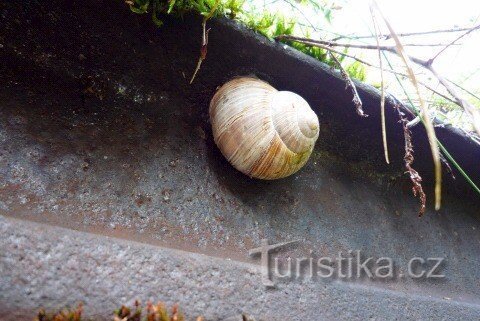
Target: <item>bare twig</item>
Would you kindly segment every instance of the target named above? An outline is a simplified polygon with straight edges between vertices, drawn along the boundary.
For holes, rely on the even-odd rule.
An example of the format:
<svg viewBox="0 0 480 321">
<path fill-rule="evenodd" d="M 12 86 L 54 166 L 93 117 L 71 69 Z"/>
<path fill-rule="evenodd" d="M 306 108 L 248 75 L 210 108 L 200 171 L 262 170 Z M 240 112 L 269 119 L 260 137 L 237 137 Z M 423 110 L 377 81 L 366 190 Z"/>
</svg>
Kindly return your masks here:
<svg viewBox="0 0 480 321">
<path fill-rule="evenodd" d="M 433 66 L 434 60 L 447 48 L 452 44 L 472 32 L 476 30 L 480 29 L 480 25 L 477 25 L 458 37 L 445 47 L 432 58 L 426 61 L 415 58 L 414 62 L 429 70 L 445 88 L 454 99 L 456 103 L 469 113 L 472 117 L 473 121 L 473 125 L 477 133 L 480 135 L 480 110 L 474 106 L 466 100 L 460 95 L 457 92 L 452 86 L 452 82 L 448 80 L 441 75 L 437 71 Z"/>
<path fill-rule="evenodd" d="M 407 126 L 408 122 L 405 118 L 404 126 L 405 138 L 405 147 L 406 151 L 405 158 L 406 167 L 412 181 L 414 194 L 420 196 L 421 204 L 420 215 L 424 214 L 425 208 L 426 197 L 421 185 L 422 180 L 419 174 L 412 168 L 413 156 L 413 150 L 409 128 Z M 391 69 L 386 69 L 382 67 L 378 66 L 356 57 L 337 50 L 328 45 L 333 42 L 321 42 L 306 38 L 296 37 L 289 37 L 281 36 L 276 39 L 290 40 L 303 43 L 311 46 L 315 46 L 329 51 L 331 56 L 333 52 L 350 58 L 370 66 L 405 77 L 411 76 Z M 441 176 L 441 165 L 440 154 L 438 151 L 436 161 L 434 156 L 435 168 L 436 186 L 435 184 L 436 208 L 438 209 L 441 193 L 441 186 L 439 183 L 438 176 L 439 170 Z M 404 59 L 408 59 L 423 67 L 427 66 L 427 61 L 414 57 L 409 57 L 402 53 L 407 57 L 403 57 Z M 417 83 L 422 85 L 433 92 L 457 104 L 460 104 L 455 100 L 453 100 L 425 84 L 417 81 Z M 389 48 L 384 50 L 400 55 L 396 49 Z M 475 186 L 471 181 L 466 174 L 462 173 L 465 178 L 474 186 Z M 439 147 L 435 144 L 436 138 L 433 144 L 430 142 L 432 148 Z M 423 120 L 420 116 L 413 121 L 418 122 Z M 371 49 L 379 50 L 378 46 L 372 46 Z M 412 70 L 410 67 L 409 74 L 414 75 Z M 433 126 L 430 121 L 431 128 L 433 131 Z M 435 155 L 433 151 L 432 150 L 432 155 Z M 458 164 L 455 164 L 458 169 Z M 416 88 L 418 92 L 418 86 Z"/>
<path fill-rule="evenodd" d="M 474 106 L 466 100 L 461 97 L 453 87 L 450 82 L 437 72 L 435 68 L 431 65 L 427 65 L 426 67 L 438 80 L 446 89 L 454 99 L 458 105 L 462 107 L 465 110 L 472 116 L 473 120 L 473 125 L 477 133 L 480 135 L 480 110 Z"/>
<path fill-rule="evenodd" d="M 472 32 L 478 29 L 480 29 L 480 25 L 478 25 L 471 28 L 467 31 L 455 39 L 450 42 L 450 43 L 446 45 L 435 55 L 430 59 L 428 61 L 429 64 L 431 65 L 436 58 L 448 48 L 456 43 L 456 42 Z"/>
<path fill-rule="evenodd" d="M 383 63 L 380 49 L 377 50 L 378 54 L 381 79 L 381 114 L 382 136 L 384 150 L 384 154 L 387 165 L 391 162 L 389 160 L 388 145 L 386 132 L 385 109 L 385 97 L 384 78 L 384 74 Z M 380 31 L 377 24 L 372 6 L 370 9 L 376 37 L 377 46 L 380 47 L 379 37 Z"/>
<path fill-rule="evenodd" d="M 297 22 L 298 25 L 301 26 L 306 27 L 310 27 L 314 30 L 316 31 L 320 31 L 331 34 L 336 36 L 340 36 L 341 34 L 335 32 L 330 30 L 318 27 L 315 27 L 315 25 L 312 26 L 312 25 L 305 23 L 301 22 Z"/>
<path fill-rule="evenodd" d="M 430 60 L 425 60 L 415 57 L 407 55 L 405 51 L 401 52 L 397 52 L 396 48 L 391 46 L 360 45 L 338 43 L 330 41 L 307 39 L 309 38 L 298 37 L 286 35 L 282 35 L 275 38 L 278 39 L 290 40 L 324 48 L 324 47 L 328 48 L 332 46 L 337 46 L 347 48 L 355 48 L 379 50 L 395 53 L 403 59 L 403 57 L 430 71 L 438 80 L 453 98 L 449 100 L 466 110 L 472 117 L 475 130 L 480 136 L 480 110 L 461 97 L 453 87 L 451 84 L 452 82 L 442 76 L 434 69 Z M 446 96 L 420 82 L 416 81 L 417 83 L 421 84 L 430 90 L 445 98 Z M 471 29 L 474 30 L 480 29 L 480 25 Z"/>
<path fill-rule="evenodd" d="M 460 32 L 469 30 L 471 28 L 453 28 L 451 29 L 446 29 L 427 31 L 419 32 L 397 33 L 398 38 L 399 37 L 404 37 L 415 36 L 432 34 L 447 33 Z M 373 35 L 365 35 L 361 36 L 353 36 L 350 38 L 357 39 L 365 39 L 372 38 L 375 36 Z M 383 35 L 383 39 L 387 40 L 393 37 L 389 34 L 386 35 Z M 332 41 L 336 41 L 343 38 L 344 37 L 340 36 L 338 37 L 332 40 Z"/>
<path fill-rule="evenodd" d="M 327 45 L 322 44 L 315 41 L 307 38 L 295 39 L 284 39 L 283 36 L 279 36 L 275 38 L 277 39 L 275 40 L 289 40 L 324 49 L 338 54 L 355 60 L 361 63 L 374 68 L 380 69 L 380 67 L 373 64 L 362 59 L 344 52 L 335 49 Z M 385 69 L 383 70 L 394 74 L 402 75 L 401 76 L 407 77 L 409 76 L 405 74 L 391 69 Z M 307 40 L 302 40 L 305 39 Z"/>
<path fill-rule="evenodd" d="M 313 45 L 322 45 L 332 47 L 353 48 L 373 50 L 379 50 L 386 51 L 394 53 L 398 55 L 397 51 L 396 46 L 387 46 L 383 45 L 379 46 L 376 45 L 362 44 L 338 43 L 333 41 L 323 40 L 318 40 L 301 37 L 294 36 L 290 35 L 279 35 L 274 39 L 281 40 L 288 40 L 306 43 Z M 416 57 L 408 56 L 411 61 L 426 68 L 429 64 L 429 60 L 424 60 Z M 410 46 L 415 46 L 415 44 L 410 44 Z M 436 46 L 434 45 L 424 45 L 427 46 Z M 418 44 L 422 46 L 424 44 Z"/>
<path fill-rule="evenodd" d="M 346 88 L 344 89 L 350 89 L 350 90 L 352 94 L 353 98 L 352 100 L 355 105 L 357 114 L 362 117 L 368 117 L 368 115 L 364 113 L 363 109 L 362 102 L 358 94 L 356 87 L 346 71 L 343 67 L 338 59 L 333 53 L 334 52 L 329 51 L 329 53 L 332 58 L 335 62 L 339 68 L 343 79 L 344 79 L 346 83 Z"/>
<path fill-rule="evenodd" d="M 378 45 L 360 44 L 342 43 L 338 43 L 334 41 L 322 40 L 317 40 L 301 37 L 290 35 L 280 35 L 275 38 L 278 40 L 283 40 L 304 41 L 308 41 L 319 44 L 335 47 L 351 48 L 366 49 L 374 50 L 378 49 L 388 51 L 395 52 L 396 47 L 391 45 Z M 426 47 L 445 46 L 445 44 L 406 44 L 403 46 L 415 46 Z"/>
<path fill-rule="evenodd" d="M 418 81 L 418 83 L 427 89 L 447 100 L 454 104 L 455 104 L 459 106 L 457 102 L 453 99 L 441 93 L 435 89 L 428 85 L 420 81 Z"/>
<path fill-rule="evenodd" d="M 308 24 L 309 24 L 312 29 L 316 31 L 318 30 L 314 25 L 309 19 L 307 15 L 294 3 L 291 2 L 287 0 L 282 0 L 286 3 L 292 7 L 292 9 L 293 9 L 300 13 Z"/>
<path fill-rule="evenodd" d="M 300 42 L 308 43 L 312 45 L 316 44 L 321 45 L 332 47 L 353 48 L 373 50 L 378 50 L 387 51 L 399 55 L 397 52 L 396 46 L 380 46 L 364 44 L 359 44 L 339 43 L 330 41 L 322 40 L 317 40 L 289 35 L 279 35 L 274 39 L 281 40 L 290 40 Z M 411 61 L 424 67 L 428 65 L 428 61 L 415 57 L 407 56 Z"/>
<path fill-rule="evenodd" d="M 456 87 L 462 90 L 463 91 L 464 91 L 473 97 L 480 101 L 480 97 L 474 93 L 456 83 L 452 81 L 447 79 L 448 83 L 449 82 Z"/>
<path fill-rule="evenodd" d="M 291 40 L 293 41 L 321 48 L 355 60 L 365 65 L 378 69 L 380 69 L 380 66 L 375 65 L 363 59 L 357 57 L 335 49 L 328 46 L 316 42 L 312 40 Z M 418 83 L 427 89 L 440 96 L 447 100 L 451 101 L 452 103 L 457 104 L 457 102 L 451 98 L 441 93 L 430 86 L 424 83 L 425 82 L 418 81 Z M 407 74 L 390 69 L 383 68 L 384 71 L 394 74 L 402 76 L 407 78 L 409 77 Z M 280 35 L 277 39 L 281 40 Z"/>
</svg>

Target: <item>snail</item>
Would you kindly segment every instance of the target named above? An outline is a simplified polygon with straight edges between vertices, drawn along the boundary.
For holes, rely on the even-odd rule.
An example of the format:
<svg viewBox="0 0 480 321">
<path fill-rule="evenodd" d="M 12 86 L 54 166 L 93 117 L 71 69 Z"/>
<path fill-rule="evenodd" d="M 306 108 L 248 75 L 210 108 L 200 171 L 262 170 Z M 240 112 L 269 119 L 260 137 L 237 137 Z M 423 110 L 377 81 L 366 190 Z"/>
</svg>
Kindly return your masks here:
<svg viewBox="0 0 480 321">
<path fill-rule="evenodd" d="M 209 111 L 214 140 L 224 157 L 238 170 L 251 177 L 268 180 L 286 177 L 298 171 L 306 163 L 312 152 L 315 143 L 319 135 L 319 124 L 318 117 L 302 97 L 292 92 L 286 91 L 279 91 L 264 81 L 248 77 L 241 77 L 229 81 L 219 88 L 210 102 Z"/>
</svg>

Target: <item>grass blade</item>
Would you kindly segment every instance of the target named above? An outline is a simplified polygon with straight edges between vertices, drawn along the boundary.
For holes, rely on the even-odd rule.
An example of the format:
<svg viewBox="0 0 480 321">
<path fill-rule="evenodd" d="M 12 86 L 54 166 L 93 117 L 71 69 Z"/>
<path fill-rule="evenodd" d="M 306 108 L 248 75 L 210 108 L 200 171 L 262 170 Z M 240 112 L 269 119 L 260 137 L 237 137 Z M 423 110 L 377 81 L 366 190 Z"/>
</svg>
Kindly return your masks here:
<svg viewBox="0 0 480 321">
<path fill-rule="evenodd" d="M 384 78 L 384 74 L 382 57 L 380 49 L 378 49 L 378 54 L 381 79 L 381 114 L 382 136 L 385 160 L 387 164 L 390 164 L 389 157 L 387 137 L 386 132 L 385 109 L 385 97 Z M 374 12 L 372 7 L 370 7 L 370 10 L 374 27 L 377 46 L 380 47 L 379 36 L 380 31 L 375 17 Z"/>
<path fill-rule="evenodd" d="M 437 142 L 436 134 L 425 103 L 420 93 L 419 86 L 414 72 L 410 65 L 411 64 L 410 60 L 403 47 L 399 38 L 392 27 L 389 22 L 384 16 L 375 1 L 373 3 L 383 19 L 396 45 L 397 51 L 403 62 L 406 67 L 409 77 L 415 89 L 419 99 L 422 116 L 429 141 L 433 159 L 435 170 L 435 209 L 439 210 L 441 206 L 441 190 L 442 174 L 439 148 Z"/>
</svg>

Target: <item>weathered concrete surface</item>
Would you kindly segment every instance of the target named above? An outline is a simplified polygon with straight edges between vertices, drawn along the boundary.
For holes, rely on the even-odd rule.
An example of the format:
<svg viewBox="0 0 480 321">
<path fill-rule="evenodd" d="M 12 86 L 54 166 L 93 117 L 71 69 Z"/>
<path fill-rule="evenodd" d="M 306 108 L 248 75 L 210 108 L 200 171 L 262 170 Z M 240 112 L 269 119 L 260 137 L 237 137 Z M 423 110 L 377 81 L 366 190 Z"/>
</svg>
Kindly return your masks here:
<svg viewBox="0 0 480 321">
<path fill-rule="evenodd" d="M 423 282 L 406 279 L 379 282 L 355 281 L 363 285 L 396 291 L 399 297 L 407 294 L 451 298 L 461 303 L 480 304 L 480 203 L 466 188 L 458 174 L 456 182 L 446 177 L 443 209 L 437 213 L 429 210 L 421 220 L 416 217 L 418 204 L 411 194 L 409 181 L 402 175 L 402 136 L 394 114 L 388 109 L 388 133 L 393 163 L 388 169 L 384 164 L 378 114 L 378 95 L 365 86 L 359 89 L 370 117 L 362 120 L 356 115 L 340 78 L 322 64 L 267 41 L 223 19 L 212 23 L 208 56 L 194 85 L 189 86 L 187 81 L 196 63 L 200 36 L 199 19 L 187 16 L 184 21 L 166 19 L 164 28 L 156 29 L 147 17 L 134 16 L 121 2 L 113 1 L 32 2 L 3 4 L 0 25 L 0 82 L 0 213 L 4 215 L 243 261 L 249 260 L 247 253 L 265 237 L 275 242 L 299 239 L 304 240 L 295 250 L 281 255 L 302 256 L 311 249 L 318 255 L 335 256 L 339 251 L 360 250 L 367 256 L 390 256 L 402 267 L 412 257 L 446 257 L 445 280 Z M 235 171 L 222 157 L 213 143 L 207 117 L 208 102 L 216 87 L 231 77 L 253 73 L 281 88 L 296 91 L 306 98 L 320 116 L 322 132 L 313 156 L 305 168 L 292 177 L 272 183 L 252 180 Z M 480 151 L 473 143 L 447 129 L 438 129 L 439 136 L 474 178 L 480 177 L 478 163 Z M 419 126 L 414 132 L 417 160 L 415 164 L 430 185 L 431 160 L 422 131 Z M 31 306 L 42 303 L 43 297 L 34 297 Z M 2 287 L 13 286 L 2 274 Z M 76 275 L 65 270 L 65 278 Z M 316 295 L 305 287 L 306 295 Z M 238 305 L 249 304 L 248 297 Z"/>
<path fill-rule="evenodd" d="M 0 298 L 1 320 L 31 319 L 31 311 L 37 309 L 37 302 L 43 302 L 43 306 L 54 310 L 67 305 L 74 306 L 80 301 L 85 302 L 85 312 L 97 320 L 110 320 L 109 316 L 120 302 L 132 302 L 136 299 L 147 300 L 163 300 L 170 304 L 178 303 L 191 318 L 202 314 L 209 320 L 224 320 L 245 313 L 261 320 L 451 320 L 454 315 L 456 320 L 477 320 L 480 315 L 480 306 L 439 299 L 430 296 L 424 297 L 359 286 L 352 286 L 342 282 L 302 281 L 280 284 L 273 290 L 266 290 L 260 281 L 259 268 L 255 265 L 214 258 L 202 255 L 156 247 L 118 239 L 71 231 L 66 229 L 8 219 L 0 217 L 0 269 L 2 276 L 0 287 Z M 16 317 L 2 312 L 16 310 Z"/>
</svg>

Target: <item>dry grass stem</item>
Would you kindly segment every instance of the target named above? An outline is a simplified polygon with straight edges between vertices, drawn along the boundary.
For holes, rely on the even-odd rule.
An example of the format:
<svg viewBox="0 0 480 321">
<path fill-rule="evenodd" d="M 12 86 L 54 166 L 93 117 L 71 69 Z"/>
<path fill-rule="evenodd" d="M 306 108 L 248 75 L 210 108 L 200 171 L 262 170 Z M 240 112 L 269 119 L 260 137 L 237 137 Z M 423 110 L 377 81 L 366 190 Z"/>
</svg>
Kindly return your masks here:
<svg viewBox="0 0 480 321">
<path fill-rule="evenodd" d="M 382 136 L 383 144 L 385 160 L 388 165 L 390 163 L 389 159 L 388 146 L 386 130 L 385 111 L 385 97 L 384 78 L 384 74 L 382 57 L 381 50 L 379 49 L 376 51 L 378 52 L 379 64 L 381 79 L 381 114 Z M 377 46 L 380 47 L 379 38 L 380 31 L 378 27 L 376 19 L 374 13 L 372 6 L 370 9 L 376 37 Z"/>
<path fill-rule="evenodd" d="M 404 49 L 400 40 L 396 35 L 394 30 L 387 19 L 383 15 L 375 1 L 374 2 L 375 8 L 379 11 L 396 44 L 397 52 L 403 61 L 419 99 L 422 117 L 429 141 L 433 159 L 435 170 L 435 209 L 439 210 L 441 206 L 441 189 L 442 175 L 441 164 L 438 145 L 434 127 L 429 115 L 428 110 L 420 93 L 419 86 L 415 75 L 410 65 L 411 58 L 406 54 Z"/>
<path fill-rule="evenodd" d="M 209 19 L 213 16 L 218 7 L 220 3 L 220 0 L 216 0 L 215 4 L 214 4 L 209 13 L 207 16 L 205 16 L 202 22 L 202 41 L 201 45 L 199 58 L 194 72 L 190 81 L 190 84 L 192 84 L 197 74 L 200 69 L 202 63 L 206 58 L 207 54 L 208 38 L 208 34 L 210 30 L 211 29 L 206 29 L 206 24 Z"/>
</svg>

